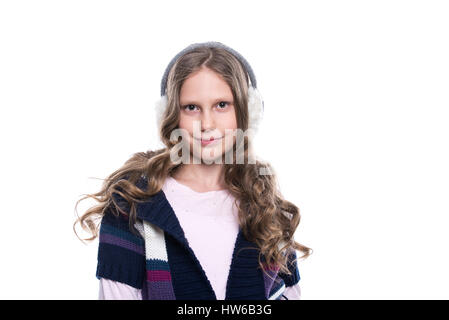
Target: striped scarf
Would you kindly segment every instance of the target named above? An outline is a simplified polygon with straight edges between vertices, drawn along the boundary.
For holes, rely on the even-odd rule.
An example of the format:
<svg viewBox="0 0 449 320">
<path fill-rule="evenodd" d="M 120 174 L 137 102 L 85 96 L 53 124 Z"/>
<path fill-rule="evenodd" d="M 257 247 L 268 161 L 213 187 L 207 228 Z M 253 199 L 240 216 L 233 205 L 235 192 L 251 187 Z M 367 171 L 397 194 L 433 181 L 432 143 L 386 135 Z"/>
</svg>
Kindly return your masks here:
<svg viewBox="0 0 449 320">
<path fill-rule="evenodd" d="M 115 216 L 108 209 L 102 219 L 100 230 L 97 271 L 96 276 L 121 282 L 142 290 L 142 299 L 164 300 L 183 299 L 206 300 L 216 299 L 213 289 L 198 260 L 190 247 L 177 218 L 162 189 L 147 201 L 137 204 L 137 219 L 135 225 L 138 235 L 130 231 L 128 217 L 123 215 Z M 259 268 L 258 247 L 244 237 L 243 233 L 240 228 L 236 241 L 226 287 L 226 300 L 268 300 L 280 299 L 286 287 L 294 285 L 300 280 L 299 273 L 296 262 L 296 252 L 292 251 L 288 258 L 291 275 L 283 274 L 277 269 L 267 265 L 262 257 L 266 273 Z M 126 211 L 126 201 L 118 197 L 118 202 L 125 205 L 123 209 Z"/>
</svg>

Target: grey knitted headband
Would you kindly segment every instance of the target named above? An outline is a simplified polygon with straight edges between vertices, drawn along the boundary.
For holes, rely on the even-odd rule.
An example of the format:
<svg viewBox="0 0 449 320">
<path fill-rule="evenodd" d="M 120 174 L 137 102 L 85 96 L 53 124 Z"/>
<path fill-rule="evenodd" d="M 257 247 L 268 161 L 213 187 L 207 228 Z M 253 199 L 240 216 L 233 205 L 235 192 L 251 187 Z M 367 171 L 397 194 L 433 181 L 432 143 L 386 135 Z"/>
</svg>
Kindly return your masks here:
<svg viewBox="0 0 449 320">
<path fill-rule="evenodd" d="M 171 68 L 178 58 L 188 52 L 192 51 L 196 48 L 201 47 L 210 47 L 221 48 L 226 50 L 233 54 L 245 67 L 248 74 L 250 78 L 251 84 L 254 88 L 257 88 L 257 83 L 256 78 L 252 69 L 250 65 L 244 57 L 235 50 L 219 42 L 210 41 L 208 42 L 198 43 L 194 43 L 190 45 L 181 51 L 174 57 L 172 59 L 166 68 L 161 82 L 161 95 L 162 97 L 165 93 L 167 82 L 168 75 Z"/>
</svg>

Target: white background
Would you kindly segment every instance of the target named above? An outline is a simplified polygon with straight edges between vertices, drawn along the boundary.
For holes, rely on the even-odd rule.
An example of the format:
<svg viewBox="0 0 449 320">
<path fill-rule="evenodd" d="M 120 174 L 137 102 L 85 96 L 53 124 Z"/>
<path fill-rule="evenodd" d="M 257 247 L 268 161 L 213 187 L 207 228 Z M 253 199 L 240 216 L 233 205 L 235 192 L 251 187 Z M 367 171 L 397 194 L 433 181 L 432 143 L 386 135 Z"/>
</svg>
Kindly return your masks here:
<svg viewBox="0 0 449 320">
<path fill-rule="evenodd" d="M 255 143 L 257 154 L 275 167 L 285 198 L 299 206 L 302 217 L 295 239 L 315 250 L 309 258 L 300 262 L 301 283 L 303 299 L 448 299 L 449 275 L 448 224 L 449 164 L 449 4 L 444 1 L 134 1 L 0 1 L 1 211 L 0 235 L 1 251 L 0 278 L 0 299 L 98 299 L 98 282 L 95 276 L 97 241 L 84 246 L 72 231 L 76 202 L 84 194 L 98 191 L 103 178 L 117 169 L 134 153 L 160 147 L 155 128 L 154 103 L 159 97 L 161 77 L 170 58 L 193 42 L 219 41 L 239 51 L 252 65 L 265 101 L 265 116 Z M 95 203 L 84 199 L 77 208 L 79 214 Z"/>
</svg>

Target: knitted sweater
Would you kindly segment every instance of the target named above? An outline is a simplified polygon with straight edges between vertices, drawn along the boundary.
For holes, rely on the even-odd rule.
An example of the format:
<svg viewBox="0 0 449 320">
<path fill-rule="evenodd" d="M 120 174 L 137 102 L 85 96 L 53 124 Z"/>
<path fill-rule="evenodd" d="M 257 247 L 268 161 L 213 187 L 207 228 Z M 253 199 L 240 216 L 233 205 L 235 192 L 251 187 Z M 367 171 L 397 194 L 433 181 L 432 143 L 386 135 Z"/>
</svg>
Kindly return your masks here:
<svg viewBox="0 0 449 320">
<path fill-rule="evenodd" d="M 116 283 L 102 284 L 102 288 L 118 288 L 121 284 L 123 292 L 131 292 L 130 288 L 137 290 L 132 293 L 138 298 L 147 299 L 283 299 L 282 294 L 288 292 L 285 287 L 292 289 L 294 285 L 298 286 L 299 276 L 296 264 L 292 267 L 293 275 L 289 276 L 278 273 L 274 270 L 270 271 L 274 281 L 262 273 L 258 266 L 256 250 L 244 250 L 237 254 L 243 247 L 256 247 L 245 239 L 238 225 L 237 210 L 232 204 L 234 198 L 225 190 L 198 193 L 169 177 L 164 185 L 163 189 L 147 202 L 138 205 L 137 217 L 163 230 L 166 255 L 158 253 L 161 259 L 154 259 L 145 254 L 145 241 L 144 232 L 140 235 L 135 235 L 130 232 L 126 218 L 122 216 L 118 218 L 106 213 L 101 223 L 97 273 L 98 278 L 107 279 Z M 194 233 L 195 228 L 202 228 L 202 234 Z M 206 210 L 215 203 L 215 211 Z M 210 259 L 213 251 L 218 258 Z M 218 252 L 214 247 L 221 248 Z M 297 258 L 294 253 L 291 258 Z M 210 239 L 205 243 L 204 238 Z M 100 292 L 100 297 L 105 295 Z"/>
<path fill-rule="evenodd" d="M 238 232 L 238 209 L 233 203 L 235 198 L 226 190 L 203 192 L 197 192 L 188 187 L 169 176 L 166 180 L 162 189 L 179 220 L 189 243 L 203 267 L 216 295 L 218 300 L 223 300 L 225 296 L 226 282 L 229 272 L 236 236 Z M 142 300 L 141 290 L 113 280 L 101 278 L 99 284 L 99 299 Z M 287 300 L 299 300 L 301 295 L 299 283 L 286 288 L 283 294 Z M 205 242 L 203 237 L 208 237 L 209 241 Z M 221 250 L 212 250 L 218 246 Z"/>
</svg>

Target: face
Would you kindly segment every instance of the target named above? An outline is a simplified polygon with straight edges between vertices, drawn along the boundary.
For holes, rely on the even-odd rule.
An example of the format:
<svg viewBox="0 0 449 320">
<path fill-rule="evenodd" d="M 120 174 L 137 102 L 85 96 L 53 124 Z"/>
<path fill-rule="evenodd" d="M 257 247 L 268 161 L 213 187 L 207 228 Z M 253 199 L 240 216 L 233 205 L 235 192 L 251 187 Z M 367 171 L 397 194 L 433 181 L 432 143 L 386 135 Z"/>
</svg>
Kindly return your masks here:
<svg viewBox="0 0 449 320">
<path fill-rule="evenodd" d="M 207 68 L 203 68 L 198 71 L 190 75 L 184 82 L 181 88 L 180 95 L 180 115 L 179 128 L 186 130 L 186 139 L 190 146 L 191 156 L 193 161 L 202 161 L 196 163 L 218 161 L 222 158 L 223 154 L 231 149 L 235 141 L 234 131 L 237 127 L 236 112 L 235 112 L 233 96 L 230 86 L 217 74 L 213 71 Z"/>
</svg>

